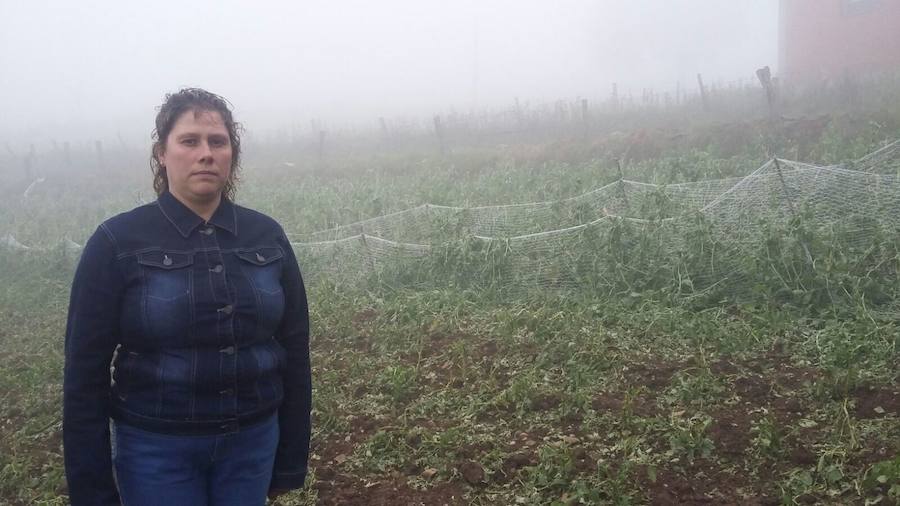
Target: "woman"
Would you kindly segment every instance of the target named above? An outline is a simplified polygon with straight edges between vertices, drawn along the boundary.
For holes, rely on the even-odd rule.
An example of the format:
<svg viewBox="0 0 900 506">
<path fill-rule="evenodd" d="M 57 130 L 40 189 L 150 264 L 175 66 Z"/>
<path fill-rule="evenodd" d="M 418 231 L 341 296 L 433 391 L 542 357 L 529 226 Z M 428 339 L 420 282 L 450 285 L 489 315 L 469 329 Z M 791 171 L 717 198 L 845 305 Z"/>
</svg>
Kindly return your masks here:
<svg viewBox="0 0 900 506">
<path fill-rule="evenodd" d="M 63 423 L 66 472 L 72 506 L 89 505 L 263 505 L 267 498 L 302 486 L 306 475 L 310 432 L 311 389 L 307 298 L 295 256 L 282 228 L 270 217 L 232 203 L 240 153 L 239 129 L 224 98 L 200 89 L 185 89 L 167 96 L 157 115 L 151 163 L 158 200 L 105 221 L 86 243 L 73 283 L 66 331 Z"/>
</svg>

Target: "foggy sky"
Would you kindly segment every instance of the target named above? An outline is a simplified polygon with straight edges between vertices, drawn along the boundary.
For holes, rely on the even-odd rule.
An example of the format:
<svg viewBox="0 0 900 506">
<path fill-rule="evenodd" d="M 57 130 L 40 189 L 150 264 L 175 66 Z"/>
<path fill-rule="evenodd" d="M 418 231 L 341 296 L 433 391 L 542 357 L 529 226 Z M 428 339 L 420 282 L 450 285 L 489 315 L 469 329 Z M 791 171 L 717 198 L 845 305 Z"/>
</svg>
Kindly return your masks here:
<svg viewBox="0 0 900 506">
<path fill-rule="evenodd" d="M 777 68 L 777 0 L 456 0 L 208 1 L 34 1 L 0 0 L 0 139 L 18 142 L 122 135 L 130 139 L 147 139 L 162 95 L 183 86 L 201 86 L 229 98 L 248 129 L 308 123 L 312 117 L 331 124 L 373 122 L 379 117 L 424 116 L 436 112 L 506 106 L 515 100 L 539 102 L 576 98 L 605 99 L 616 81 L 621 92 L 640 94 L 643 87 L 672 90 L 678 82 L 691 88 L 699 71 L 709 83 L 752 79 L 754 70 L 765 64 Z"/>
</svg>

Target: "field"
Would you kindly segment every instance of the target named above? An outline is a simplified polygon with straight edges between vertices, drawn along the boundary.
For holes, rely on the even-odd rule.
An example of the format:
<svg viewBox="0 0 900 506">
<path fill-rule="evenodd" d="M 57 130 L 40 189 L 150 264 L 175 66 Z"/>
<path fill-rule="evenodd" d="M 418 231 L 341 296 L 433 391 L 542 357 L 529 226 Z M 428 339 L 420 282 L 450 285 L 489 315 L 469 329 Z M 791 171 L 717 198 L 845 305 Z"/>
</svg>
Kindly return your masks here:
<svg viewBox="0 0 900 506">
<path fill-rule="evenodd" d="M 458 229 L 424 258 L 367 272 L 355 282 L 323 274 L 313 259 L 301 263 L 310 283 L 314 396 L 314 426 L 308 488 L 277 500 L 277 505 L 474 504 L 897 504 L 900 500 L 900 287 L 900 247 L 895 208 L 872 210 L 864 237 L 857 228 L 819 226 L 824 206 L 795 209 L 786 220 L 758 222 L 758 234 L 733 248 L 741 282 L 699 285 L 713 245 L 731 248 L 735 242 L 700 224 L 677 234 L 692 234 L 674 261 L 662 214 L 634 227 L 622 218 L 591 239 L 598 249 L 579 251 L 577 269 L 532 286 L 508 282 L 516 265 L 469 241 Z M 819 165 L 852 162 L 900 135 L 900 116 L 890 110 L 829 115 L 777 127 L 764 120 L 700 125 L 674 133 L 654 126 L 617 134 L 601 131 L 525 141 L 437 146 L 420 139 L 416 148 L 337 152 L 330 156 L 285 145 L 250 143 L 237 202 L 274 216 L 295 237 L 426 204 L 463 207 L 553 201 L 570 198 L 623 179 L 663 185 L 746 176 L 765 163 L 772 152 Z M 0 171 L 1 235 L 10 234 L 28 250 L 4 242 L 0 258 L 0 504 L 66 504 L 60 428 L 63 335 L 69 286 L 78 254 L 63 239 L 80 244 L 104 218 L 152 198 L 144 154 L 107 152 L 104 169 L 91 163 L 89 152 L 64 171 L 46 154 L 42 182 L 32 187 L 11 156 Z M 615 275 L 569 284 L 553 281 L 587 274 L 582 258 L 595 258 L 592 269 Z M 900 177 L 900 167 L 891 164 L 884 177 Z"/>
</svg>

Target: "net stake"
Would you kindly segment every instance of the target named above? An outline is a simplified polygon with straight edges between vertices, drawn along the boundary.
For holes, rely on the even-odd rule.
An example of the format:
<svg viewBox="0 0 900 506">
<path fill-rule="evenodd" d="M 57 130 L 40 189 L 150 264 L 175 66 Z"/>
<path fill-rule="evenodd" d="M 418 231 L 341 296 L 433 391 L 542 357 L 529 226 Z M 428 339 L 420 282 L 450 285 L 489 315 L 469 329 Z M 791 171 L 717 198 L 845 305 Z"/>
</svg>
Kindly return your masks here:
<svg viewBox="0 0 900 506">
<path fill-rule="evenodd" d="M 776 157 L 773 159 L 783 190 L 784 195 L 789 207 L 789 212 L 795 221 L 797 217 L 795 207 L 781 169 L 780 160 Z M 800 243 L 803 249 L 808 262 L 810 265 L 814 265 L 814 261 L 805 241 L 800 240 Z"/>
<path fill-rule="evenodd" d="M 620 160 L 617 157 L 615 160 L 616 162 L 617 170 L 619 177 L 619 185 L 623 200 L 625 204 L 626 209 L 630 209 L 630 206 L 625 189 L 623 172 L 622 171 Z"/>
</svg>

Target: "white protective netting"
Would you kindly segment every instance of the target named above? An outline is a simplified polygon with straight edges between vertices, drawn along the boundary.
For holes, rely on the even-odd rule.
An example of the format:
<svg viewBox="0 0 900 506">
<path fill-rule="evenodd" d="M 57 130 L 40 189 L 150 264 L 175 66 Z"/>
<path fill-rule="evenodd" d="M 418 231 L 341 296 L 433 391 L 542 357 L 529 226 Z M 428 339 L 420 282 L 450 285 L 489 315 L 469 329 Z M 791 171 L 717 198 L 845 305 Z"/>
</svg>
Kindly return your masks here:
<svg viewBox="0 0 900 506">
<path fill-rule="evenodd" d="M 488 264 L 469 269 L 477 276 L 511 289 L 589 288 L 600 292 L 654 277 L 677 278 L 677 285 L 689 293 L 748 280 L 748 256 L 758 255 L 773 227 L 787 227 L 801 219 L 805 228 L 822 234 L 839 231 L 841 247 L 862 249 L 876 247 L 873 241 L 891 240 L 900 228 L 900 179 L 893 168 L 900 159 L 900 144 L 894 143 L 849 165 L 853 167 L 813 165 L 776 158 L 745 177 L 666 185 L 621 180 L 582 195 L 555 202 L 463 208 L 428 205 L 313 234 L 292 236 L 293 244 L 311 280 L 327 278 L 337 281 L 363 281 L 373 274 L 403 277 L 405 271 L 427 266 L 435 277 L 453 275 L 434 267 L 460 265 L 459 261 Z M 804 239 L 797 240 L 812 266 L 819 267 Z M 463 244 L 466 252 L 455 251 L 448 243 Z"/>
<path fill-rule="evenodd" d="M 626 180 L 618 181 L 578 196 L 558 201 L 464 208 L 427 204 L 402 211 L 326 230 L 305 234 L 291 234 L 292 241 L 303 244 L 337 241 L 360 235 L 374 236 L 391 241 L 427 244 L 443 240 L 449 236 L 514 237 L 576 227 L 606 216 L 654 215 L 663 212 L 675 215 L 701 209 L 744 178 L 731 178 L 663 186 Z M 660 204 L 665 204 L 665 209 L 660 209 Z"/>
<path fill-rule="evenodd" d="M 900 139 L 899 139 L 857 160 L 850 165 L 852 169 L 864 172 L 874 172 L 884 174 L 892 174 L 900 176 Z"/>
</svg>

